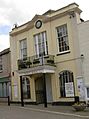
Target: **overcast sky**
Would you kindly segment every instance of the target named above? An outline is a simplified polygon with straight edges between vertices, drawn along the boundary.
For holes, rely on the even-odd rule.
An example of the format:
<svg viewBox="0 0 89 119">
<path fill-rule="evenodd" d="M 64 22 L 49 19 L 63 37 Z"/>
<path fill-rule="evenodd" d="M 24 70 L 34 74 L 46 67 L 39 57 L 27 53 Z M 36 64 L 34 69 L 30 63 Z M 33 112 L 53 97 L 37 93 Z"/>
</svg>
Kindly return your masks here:
<svg viewBox="0 0 89 119">
<path fill-rule="evenodd" d="M 0 51 L 4 50 L 4 49 L 9 47 L 10 46 L 9 43 L 9 33 L 11 30 L 14 24 L 17 23 L 19 25 L 24 23 L 30 20 L 34 17 L 35 14 L 42 14 L 48 10 L 51 9 L 56 10 L 61 8 L 71 3 L 75 2 L 79 5 L 80 9 L 84 12 L 81 13 L 81 17 L 85 20 L 89 20 L 89 4 L 88 0 L 74 0 L 76 1 L 72 0 L 0 0 Z"/>
</svg>

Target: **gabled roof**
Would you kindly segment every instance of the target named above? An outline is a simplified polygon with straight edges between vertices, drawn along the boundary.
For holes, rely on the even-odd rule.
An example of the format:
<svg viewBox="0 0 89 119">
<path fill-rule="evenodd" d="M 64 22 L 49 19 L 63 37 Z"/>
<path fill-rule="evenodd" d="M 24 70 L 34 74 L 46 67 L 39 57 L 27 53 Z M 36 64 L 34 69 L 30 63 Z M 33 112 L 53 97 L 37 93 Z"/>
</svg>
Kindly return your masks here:
<svg viewBox="0 0 89 119">
<path fill-rule="evenodd" d="M 29 21 L 26 23 L 16 27 L 17 28 L 13 28 L 11 32 L 10 31 L 10 35 L 14 33 L 11 33 L 15 30 L 15 32 L 19 32 L 20 31 L 24 32 L 24 28 L 26 32 L 26 28 L 28 30 L 30 28 L 34 27 L 34 23 L 39 19 L 43 21 L 44 22 L 46 22 L 49 18 L 49 16 L 43 15 L 37 15 L 37 14 L 31 19 L 33 20 Z"/>
<path fill-rule="evenodd" d="M 55 12 L 55 10 L 52 10 L 50 9 L 43 14 L 43 15 L 47 15 L 51 14 Z"/>
<path fill-rule="evenodd" d="M 6 48 L 8 49 L 4 49 L 4 50 L 0 52 L 0 56 L 4 55 L 10 52 L 10 48 Z"/>
<path fill-rule="evenodd" d="M 48 16 L 44 15 L 38 15 L 36 14 L 32 19 L 31 21 L 34 22 L 38 19 L 40 19 L 44 20 L 48 18 Z"/>
</svg>

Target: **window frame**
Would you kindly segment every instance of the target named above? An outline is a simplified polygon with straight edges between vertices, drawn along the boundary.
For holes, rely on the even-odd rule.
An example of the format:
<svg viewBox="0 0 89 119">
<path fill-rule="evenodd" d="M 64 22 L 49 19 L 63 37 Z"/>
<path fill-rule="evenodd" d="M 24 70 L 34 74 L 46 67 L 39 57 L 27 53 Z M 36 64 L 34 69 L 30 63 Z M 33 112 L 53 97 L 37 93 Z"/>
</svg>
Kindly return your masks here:
<svg viewBox="0 0 89 119">
<path fill-rule="evenodd" d="M 40 57 L 43 55 L 44 56 L 48 55 L 48 47 L 47 36 L 47 32 L 45 31 L 38 33 L 34 35 L 34 48 L 36 56 L 37 57 L 39 58 Z"/>
<path fill-rule="evenodd" d="M 27 58 L 27 38 L 25 38 L 19 41 L 19 49 L 20 49 L 20 59 L 24 59 Z M 26 44 L 24 45 L 24 42 L 26 42 Z M 26 45 L 26 47 L 24 47 Z M 25 53 L 24 53 L 25 50 Z M 26 53 L 26 54 L 25 53 Z M 24 55 L 25 54 L 25 55 Z"/>
<path fill-rule="evenodd" d="M 73 83 L 74 94 L 75 96 L 75 92 L 74 81 L 73 72 L 72 72 L 68 70 L 64 70 L 60 72 L 59 75 L 59 79 L 60 93 L 60 97 L 63 98 L 68 98 L 66 95 L 65 87 L 65 83 L 70 83 L 68 82 Z M 70 96 L 69 98 L 73 97 L 74 96 Z M 68 75 L 66 75 L 67 73 Z M 62 92 L 63 90 L 63 94 Z M 70 74 L 71 75 L 69 75 L 69 74 Z M 63 78 L 60 78 L 61 77 Z M 68 79 L 67 80 L 67 78 L 68 78 Z M 61 80 L 62 80 L 62 81 L 61 82 Z M 64 81 L 63 82 L 63 80 L 64 80 Z"/>
<path fill-rule="evenodd" d="M 30 82 L 29 78 L 25 77 L 24 76 L 22 80 L 23 90 L 23 98 L 26 99 L 31 99 L 31 91 Z M 28 79 L 28 83 L 27 81 Z M 28 86 L 29 86 L 30 87 L 28 87 Z M 28 89 L 29 88 L 29 91 Z M 26 98 L 26 96 L 27 96 L 27 97 Z"/>
<path fill-rule="evenodd" d="M 2 65 L 1 63 L 0 65 L 0 71 L 2 71 L 3 70 Z"/>
<path fill-rule="evenodd" d="M 70 47 L 69 47 L 69 38 L 68 38 L 68 27 L 67 27 L 67 23 L 66 24 L 62 24 L 62 25 L 56 27 L 57 47 L 58 50 L 57 51 L 58 51 L 58 54 L 57 55 L 59 54 L 60 55 L 60 54 L 66 54 L 66 53 L 70 53 Z M 63 47 L 61 47 L 59 46 L 59 38 L 64 38 L 64 37 L 66 38 L 66 41 L 65 42 L 66 42 L 66 44 L 68 44 L 68 46 L 65 46 L 69 48 L 67 50 L 62 50 L 62 51 L 59 50 L 61 48 L 62 49 Z M 66 34 L 59 37 L 58 37 L 58 31 L 60 28 L 62 29 L 62 27 L 64 27 L 64 29 L 66 29 L 64 32 L 66 32 Z M 64 39 L 60 40 L 61 41 L 63 40 L 64 41 Z M 64 26 L 66 26 L 65 28 Z M 65 43 L 63 42 L 63 44 Z M 61 44 L 62 44 L 62 41 Z M 60 32 L 59 32 L 60 33 Z M 66 41 L 67 41 L 67 42 Z M 62 46 L 62 45 L 61 46 Z"/>
<path fill-rule="evenodd" d="M 87 95 L 88 100 L 89 98 L 89 87 L 86 87 Z"/>
<path fill-rule="evenodd" d="M 2 59 L 2 57 L 0 57 L 0 74 L 3 70 Z"/>
<path fill-rule="evenodd" d="M 0 82 L 0 97 L 7 97 L 9 94 L 9 82 Z"/>
</svg>

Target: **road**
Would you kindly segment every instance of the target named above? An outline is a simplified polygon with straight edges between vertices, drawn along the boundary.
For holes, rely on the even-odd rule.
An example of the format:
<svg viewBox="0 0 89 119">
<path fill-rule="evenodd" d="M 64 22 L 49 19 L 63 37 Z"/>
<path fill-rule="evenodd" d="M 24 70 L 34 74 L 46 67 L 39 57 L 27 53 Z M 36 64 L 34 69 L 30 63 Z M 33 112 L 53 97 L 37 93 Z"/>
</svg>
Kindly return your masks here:
<svg viewBox="0 0 89 119">
<path fill-rule="evenodd" d="M 81 116 L 79 117 L 78 115 L 74 115 L 63 113 L 58 113 L 50 111 L 42 110 L 33 109 L 29 108 L 12 106 L 8 107 L 10 106 L 1 106 L 0 104 L 0 119 L 89 119 L 89 117 L 85 117 Z"/>
</svg>

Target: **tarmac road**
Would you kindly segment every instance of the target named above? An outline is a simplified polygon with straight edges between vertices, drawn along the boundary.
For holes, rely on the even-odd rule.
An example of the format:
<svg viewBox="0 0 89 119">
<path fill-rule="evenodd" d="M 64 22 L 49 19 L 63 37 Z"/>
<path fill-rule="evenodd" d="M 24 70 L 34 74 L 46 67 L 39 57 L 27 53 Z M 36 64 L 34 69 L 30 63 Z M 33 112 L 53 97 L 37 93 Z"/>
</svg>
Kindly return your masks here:
<svg viewBox="0 0 89 119">
<path fill-rule="evenodd" d="M 65 113 L 61 113 L 63 112 L 58 113 L 53 111 L 42 110 L 34 109 L 26 107 L 12 106 L 1 106 L 0 104 L 0 119 L 89 119 L 89 117 L 85 116 L 87 117 L 76 115 Z"/>
</svg>

